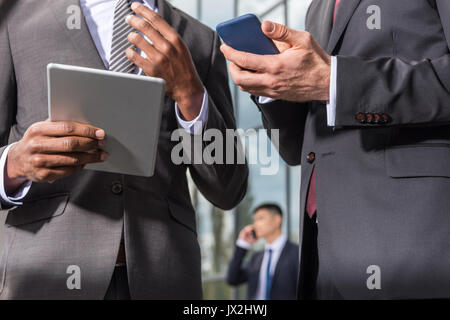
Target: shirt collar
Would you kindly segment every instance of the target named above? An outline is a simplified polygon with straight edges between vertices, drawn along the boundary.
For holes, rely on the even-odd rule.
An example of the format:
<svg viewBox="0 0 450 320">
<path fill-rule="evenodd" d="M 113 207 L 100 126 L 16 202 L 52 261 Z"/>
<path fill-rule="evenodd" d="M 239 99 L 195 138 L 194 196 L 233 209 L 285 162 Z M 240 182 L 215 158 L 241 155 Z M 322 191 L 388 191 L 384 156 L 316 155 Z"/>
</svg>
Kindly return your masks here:
<svg viewBox="0 0 450 320">
<path fill-rule="evenodd" d="M 265 249 L 266 250 L 272 249 L 274 252 L 283 248 L 287 240 L 287 237 L 283 234 L 281 234 L 275 241 L 270 244 L 266 242 Z"/>
</svg>

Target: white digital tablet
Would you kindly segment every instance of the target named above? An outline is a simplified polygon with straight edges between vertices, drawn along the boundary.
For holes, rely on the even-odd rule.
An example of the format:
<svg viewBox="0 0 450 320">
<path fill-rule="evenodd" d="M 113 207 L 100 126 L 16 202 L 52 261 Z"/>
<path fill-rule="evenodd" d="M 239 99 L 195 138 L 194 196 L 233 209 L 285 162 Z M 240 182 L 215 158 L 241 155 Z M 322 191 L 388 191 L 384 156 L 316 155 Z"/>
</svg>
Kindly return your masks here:
<svg viewBox="0 0 450 320">
<path fill-rule="evenodd" d="M 153 175 L 154 171 L 165 92 L 165 83 L 163 79 L 66 65 L 54 64 L 47 65 L 49 120 L 54 121 L 71 121 L 89 124 L 104 129 L 106 133 L 106 143 L 104 149 L 109 155 L 108 159 L 103 163 L 89 164 L 84 168 L 88 169 L 116 173 L 149 177 Z"/>
</svg>

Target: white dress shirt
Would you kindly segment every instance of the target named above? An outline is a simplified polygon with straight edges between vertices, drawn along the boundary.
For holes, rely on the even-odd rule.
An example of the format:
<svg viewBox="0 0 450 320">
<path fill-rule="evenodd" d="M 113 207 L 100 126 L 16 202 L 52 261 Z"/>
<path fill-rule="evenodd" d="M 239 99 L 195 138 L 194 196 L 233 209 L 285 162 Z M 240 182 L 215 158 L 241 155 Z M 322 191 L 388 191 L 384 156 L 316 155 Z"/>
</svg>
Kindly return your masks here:
<svg viewBox="0 0 450 320">
<path fill-rule="evenodd" d="M 115 7 L 118 0 L 80 0 L 81 7 L 92 38 L 95 44 L 99 54 L 106 68 L 109 69 L 109 62 L 111 54 L 111 48 Z M 5 190 L 4 177 L 5 166 L 9 150 L 12 144 L 5 149 L 0 158 L 0 208 L 5 205 L 10 206 L 22 205 L 21 201 L 27 194 L 32 185 L 32 181 L 26 181 L 14 195 L 7 195 Z M 186 121 L 181 118 L 176 102 L 174 108 L 179 125 L 191 134 L 199 134 L 203 125 L 206 121 L 208 113 L 208 95 L 206 89 L 205 90 L 201 110 L 197 118 L 191 121 Z M 158 13 L 158 8 L 156 7 L 155 0 L 131 0 L 134 2 L 140 2 Z M 142 70 L 137 68 L 136 73 L 142 74 Z M 146 57 L 145 53 L 139 52 L 144 57 Z"/>
<path fill-rule="evenodd" d="M 263 260 L 260 268 L 258 285 L 255 300 L 265 300 L 267 275 L 266 274 L 269 254 L 268 250 L 272 248 L 272 255 L 270 269 L 270 273 L 273 277 L 276 267 L 282 251 L 287 241 L 287 237 L 285 235 L 281 234 L 276 240 L 271 243 L 266 243 L 265 246 Z M 247 250 L 252 246 L 248 243 L 238 238 L 236 245 Z"/>
</svg>

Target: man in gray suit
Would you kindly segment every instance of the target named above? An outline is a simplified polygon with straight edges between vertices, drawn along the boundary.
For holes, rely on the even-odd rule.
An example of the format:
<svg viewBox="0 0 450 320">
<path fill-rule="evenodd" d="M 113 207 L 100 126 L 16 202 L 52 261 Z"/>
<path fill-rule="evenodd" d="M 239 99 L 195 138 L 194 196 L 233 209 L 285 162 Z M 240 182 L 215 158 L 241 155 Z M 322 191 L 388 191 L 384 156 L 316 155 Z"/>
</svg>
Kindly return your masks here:
<svg viewBox="0 0 450 320">
<path fill-rule="evenodd" d="M 215 32 L 163 1 L 34 0 L 0 2 L 0 103 L 1 173 L 0 178 L 1 209 L 10 209 L 6 220 L 7 237 L 0 261 L 0 299 L 202 299 L 200 248 L 197 240 L 195 212 L 191 203 L 186 174 L 188 168 L 196 185 L 209 201 L 223 209 L 231 209 L 239 203 L 246 191 L 248 169 L 245 164 L 173 164 L 170 153 L 177 142 L 171 140 L 171 133 L 182 126 L 192 137 L 212 128 L 225 132 L 235 126 L 225 61 L 219 49 L 220 41 Z M 101 151 L 106 133 L 100 128 L 75 123 L 47 121 L 46 65 L 51 62 L 142 74 L 165 78 L 167 89 L 154 176 L 150 178 L 81 170 L 87 163 L 104 161 L 106 155 Z M 70 28 L 68 18 L 82 12 L 79 28 Z M 239 147 L 235 140 L 235 154 Z"/>
<path fill-rule="evenodd" d="M 241 88 L 260 98 L 253 98 L 260 109 L 265 127 L 280 130 L 279 152 L 290 165 L 302 164 L 301 199 L 301 256 L 299 282 L 299 298 L 340 299 L 450 298 L 450 292 L 450 109 L 450 0 L 313 0 L 306 17 L 306 32 L 292 30 L 282 25 L 266 22 L 261 26 L 267 36 L 277 41 L 282 53 L 277 56 L 259 56 L 236 51 L 225 45 L 222 50 L 230 61 L 231 76 Z"/>
</svg>

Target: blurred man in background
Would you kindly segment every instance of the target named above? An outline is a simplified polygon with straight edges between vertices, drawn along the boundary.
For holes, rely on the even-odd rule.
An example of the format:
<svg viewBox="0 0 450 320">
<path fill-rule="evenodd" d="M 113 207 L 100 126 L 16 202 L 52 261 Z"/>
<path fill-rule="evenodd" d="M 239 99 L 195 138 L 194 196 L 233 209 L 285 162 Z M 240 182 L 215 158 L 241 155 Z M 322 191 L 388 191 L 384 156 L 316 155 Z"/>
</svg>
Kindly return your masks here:
<svg viewBox="0 0 450 320">
<path fill-rule="evenodd" d="M 288 240 L 286 236 L 282 234 L 282 209 L 276 204 L 267 203 L 259 206 L 253 211 L 253 217 L 254 223 L 243 228 L 240 233 L 236 245 L 236 249 L 233 257 L 230 263 L 226 281 L 231 285 L 236 286 L 248 282 L 247 299 L 252 300 L 287 300 L 296 299 L 296 295 L 298 268 L 298 246 Z M 260 238 L 264 238 L 266 242 L 264 250 L 254 252 L 247 264 L 243 265 L 244 258 L 251 246 Z"/>
</svg>

